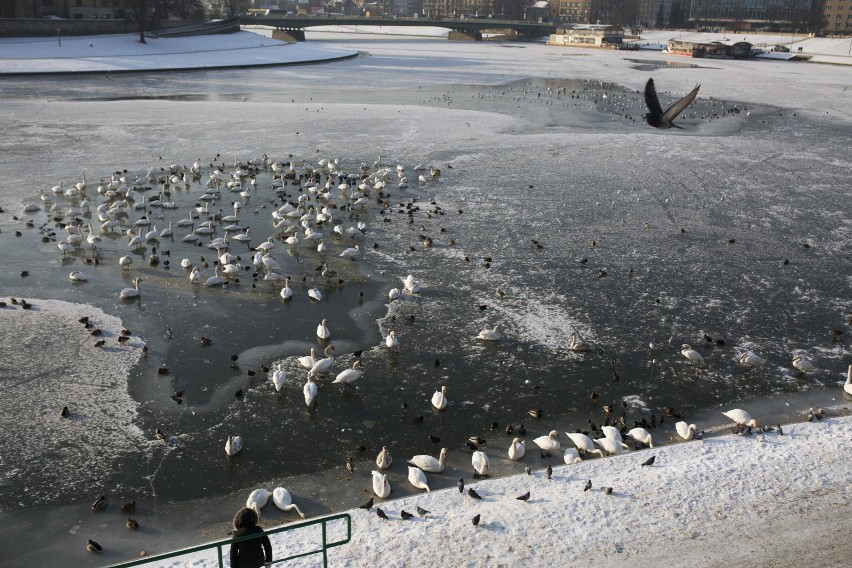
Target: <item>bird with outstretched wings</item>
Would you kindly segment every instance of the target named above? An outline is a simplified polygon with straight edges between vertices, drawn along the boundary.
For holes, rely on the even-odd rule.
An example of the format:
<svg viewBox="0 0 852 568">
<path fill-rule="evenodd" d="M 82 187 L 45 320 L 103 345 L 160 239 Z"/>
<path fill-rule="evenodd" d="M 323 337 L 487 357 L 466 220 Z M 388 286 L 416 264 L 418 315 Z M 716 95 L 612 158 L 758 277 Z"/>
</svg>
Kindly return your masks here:
<svg viewBox="0 0 852 568">
<path fill-rule="evenodd" d="M 647 124 L 653 127 L 662 129 L 673 128 L 682 128 L 672 121 L 676 117 L 694 101 L 701 85 L 697 85 L 692 91 L 663 111 L 658 98 L 653 79 L 649 79 L 646 84 L 644 93 L 645 101 L 649 111 L 645 116 Z"/>
</svg>

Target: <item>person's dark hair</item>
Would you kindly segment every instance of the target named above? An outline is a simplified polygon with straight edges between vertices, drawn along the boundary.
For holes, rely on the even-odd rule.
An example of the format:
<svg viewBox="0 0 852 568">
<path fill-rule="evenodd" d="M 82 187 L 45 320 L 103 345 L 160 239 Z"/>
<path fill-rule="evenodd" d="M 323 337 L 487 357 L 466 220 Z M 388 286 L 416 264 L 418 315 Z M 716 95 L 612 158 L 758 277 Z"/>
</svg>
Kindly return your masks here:
<svg viewBox="0 0 852 568">
<path fill-rule="evenodd" d="M 233 527 L 236 529 L 253 526 L 257 525 L 259 519 L 257 514 L 253 509 L 247 508 L 243 508 L 237 512 L 233 520 Z"/>
</svg>

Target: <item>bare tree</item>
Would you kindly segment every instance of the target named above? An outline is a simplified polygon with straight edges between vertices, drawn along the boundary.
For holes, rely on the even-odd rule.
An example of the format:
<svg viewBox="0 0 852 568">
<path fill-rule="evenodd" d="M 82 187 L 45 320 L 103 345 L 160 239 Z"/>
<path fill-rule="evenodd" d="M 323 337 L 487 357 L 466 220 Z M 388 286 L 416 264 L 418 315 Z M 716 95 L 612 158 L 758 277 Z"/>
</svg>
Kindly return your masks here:
<svg viewBox="0 0 852 568">
<path fill-rule="evenodd" d="M 148 0 L 131 0 L 127 6 L 131 20 L 137 22 L 139 33 L 139 42 L 144 44 L 147 43 L 144 36 L 149 7 L 148 4 Z"/>
<path fill-rule="evenodd" d="M 168 12 L 183 20 L 194 19 L 199 19 L 204 17 L 204 8 L 201 0 L 171 0 L 168 5 Z"/>
<path fill-rule="evenodd" d="M 240 14 L 245 8 L 246 0 L 224 0 L 223 7 L 227 16 L 234 16 Z"/>
<path fill-rule="evenodd" d="M 824 11 L 825 5 L 825 0 L 812 0 L 809 14 L 808 31 L 818 35 L 822 34 L 826 26 L 826 20 Z"/>
</svg>

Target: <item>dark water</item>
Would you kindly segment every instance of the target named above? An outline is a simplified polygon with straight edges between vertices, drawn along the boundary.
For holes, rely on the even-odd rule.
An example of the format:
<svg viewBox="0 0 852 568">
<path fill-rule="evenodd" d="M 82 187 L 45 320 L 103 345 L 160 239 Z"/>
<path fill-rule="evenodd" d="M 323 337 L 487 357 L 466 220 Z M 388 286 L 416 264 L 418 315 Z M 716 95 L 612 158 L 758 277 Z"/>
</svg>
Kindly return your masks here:
<svg viewBox="0 0 852 568">
<path fill-rule="evenodd" d="M 797 418 L 803 406 L 831 403 L 848 362 L 848 341 L 832 341 L 832 330 L 847 330 L 850 250 L 848 159 L 826 156 L 825 149 L 849 147 L 848 129 L 745 102 L 696 101 L 677 136 L 644 128 L 641 95 L 608 82 L 533 78 L 493 85 L 396 86 L 367 94 L 354 83 L 331 89 L 276 82 L 275 70 L 243 72 L 140 76 L 132 85 L 109 78 L 15 80 L 3 94 L 12 101 L 27 101 L 26 91 L 53 101 L 97 101 L 106 105 L 139 98 L 144 113 L 161 101 L 218 112 L 218 103 L 308 104 L 318 115 L 316 129 L 334 133 L 335 112 L 354 121 L 355 113 L 335 105 L 384 103 L 427 109 L 457 141 L 447 145 L 429 129 L 413 136 L 424 151 L 411 155 L 343 140 L 316 153 L 312 144 L 291 138 L 285 146 L 265 135 L 253 152 L 235 157 L 244 163 L 262 156 L 320 169 L 316 160 L 340 155 L 342 172 L 357 172 L 361 162 L 389 167 L 386 210 L 373 189 L 367 207 L 346 211 L 340 190 L 332 189 L 327 205 L 344 226 L 366 222 L 365 235 L 336 238 L 326 224 L 327 261 L 339 276 L 326 280 L 317 269 L 324 259 L 304 242 L 291 255 L 280 240 L 273 251 L 296 294 L 288 303 L 277 296 L 281 286 L 244 273 L 224 289 L 193 287 L 178 261 L 208 262 L 204 277 L 212 275 L 214 251 L 180 242 L 186 228 L 157 243 L 161 265 L 147 266 L 146 253 L 132 252 L 133 270 L 121 272 L 116 259 L 128 253 L 125 237 L 103 239 L 99 266 L 84 264 L 84 251 L 62 261 L 56 244 L 40 237 L 65 231 L 43 211 L 32 214 L 34 229 L 11 218 L 9 201 L 38 202 L 39 190 L 54 184 L 48 179 L 7 192 L 0 243 L 6 270 L 0 276 L 4 295 L 60 299 L 101 307 L 145 341 L 150 353 L 128 372 L 127 393 L 138 404 L 137 431 L 111 441 L 120 447 L 119 457 L 43 461 L 38 453 L 2 452 L 7 475 L 0 489 L 4 518 L 24 524 L 49 511 L 50 529 L 65 535 L 70 518 L 86 516 L 77 526 L 98 526 L 132 552 L 137 545 L 116 529 L 118 503 L 134 497 L 156 543 L 165 548 L 220 535 L 170 535 L 188 515 L 192 528 L 216 526 L 257 486 L 287 485 L 309 515 L 351 507 L 365 498 L 372 461 L 383 445 L 392 450 L 394 496 L 406 494 L 405 457 L 450 449 L 450 469 L 430 479 L 440 488 L 471 472 L 465 442 L 472 434 L 483 437 L 496 474 L 517 473 L 523 466 L 506 460 L 506 425 L 525 425 L 528 438 L 604 422 L 603 404 L 614 404 L 627 423 L 672 409 L 709 430 L 723 424 L 717 410 L 747 404 L 763 423 Z M 213 160 L 233 168 L 234 155 L 201 154 L 207 129 L 192 123 L 170 131 L 184 151 L 155 165 L 203 163 L 200 179 L 170 195 L 180 209 L 154 211 L 151 221 L 161 228 L 186 216 L 198 201 Z M 322 318 L 329 318 L 336 358 L 332 373 L 319 380 L 318 405 L 308 410 L 300 392 L 306 374 L 293 357 L 324 346 L 313 331 Z M 283 202 L 270 188 L 272 172 L 261 168 L 256 188 L 240 213 L 240 224 L 251 227 L 254 246 L 274 234 L 269 213 Z M 329 383 L 361 350 L 364 374 L 353 389 Z M 386 305 L 386 293 L 412 273 L 423 289 Z M 122 164 L 87 167 L 90 200 L 105 201 L 91 190 Z M 278 395 L 262 369 L 283 360 L 288 382 Z M 802 376 L 789 365 L 793 353 L 805 353 L 817 360 L 819 371 Z M 140 301 L 118 302 L 117 292 L 137 276 L 142 278 Z M 228 460 L 223 450 L 225 438 L 236 432 L 246 439 L 242 453 Z M 110 495 L 110 510 L 91 522 L 88 503 L 101 493 Z M 687 363 L 679 353 L 681 343 L 691 343 L 708 362 L 701 368 Z M 746 348 L 762 355 L 768 365 L 748 370 L 735 359 Z M 238 194 L 224 191 L 209 210 L 230 214 Z M 15 177 L 23 181 L 37 152 L 32 148 L 16 160 Z M 474 340 L 479 331 L 499 324 L 505 338 L 496 344 Z M 391 123 L 389 116 L 357 127 L 381 139 Z M 430 396 L 446 384 L 450 405 L 442 413 L 431 408 Z M 11 132 L 53 128 L 36 118 L 10 124 Z M 32 366 L 50 370 L 51 350 L 30 350 Z M 593 346 L 587 354 L 566 350 L 572 332 Z M 66 274 L 77 268 L 90 273 L 89 283 L 70 287 Z M 389 353 L 382 340 L 393 329 L 401 340 L 400 350 Z M 356 262 L 336 256 L 354 242 L 362 247 Z M 536 467 L 561 458 L 541 459 L 530 441 L 527 462 Z M 6 397 L 0 411 L 10 421 L 20 400 Z M 409 187 L 397 188 L 396 163 L 404 164 Z M 313 304 L 305 294 L 312 285 L 323 289 L 324 300 Z M 653 434 L 662 442 L 672 435 L 673 418 Z M 412 169 L 419 162 L 441 169 L 439 178 Z M 252 254 L 244 244 L 229 249 L 248 265 Z M 63 137 L 61 124 L 44 138 L 53 148 Z M 89 115 L 90 128 L 103 129 L 107 120 Z M 351 455 L 357 472 L 350 476 L 342 466 Z M 300 192 L 290 186 L 284 199 L 296 203 Z M 153 439 L 156 428 L 168 434 L 167 444 Z M 246 114 L 241 127 L 264 122 Z M 227 135 L 219 132 L 217 146 L 227 149 Z M 79 173 L 69 169 L 62 177 L 76 181 Z M 180 406 L 170 396 L 185 390 Z M 269 512 L 272 521 L 291 517 Z M 4 367 L 4 382 L 16 372 Z"/>
</svg>

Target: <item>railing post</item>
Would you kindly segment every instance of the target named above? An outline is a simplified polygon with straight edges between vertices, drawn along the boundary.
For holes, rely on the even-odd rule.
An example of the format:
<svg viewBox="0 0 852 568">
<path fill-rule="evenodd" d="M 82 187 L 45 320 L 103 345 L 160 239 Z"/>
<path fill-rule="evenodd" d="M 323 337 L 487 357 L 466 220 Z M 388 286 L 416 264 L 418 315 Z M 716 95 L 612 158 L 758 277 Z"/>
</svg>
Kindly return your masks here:
<svg viewBox="0 0 852 568">
<path fill-rule="evenodd" d="M 218 563 L 219 568 L 224 568 L 222 550 L 222 545 L 218 545 L 217 547 Z"/>
<path fill-rule="evenodd" d="M 327 548 L 326 543 L 327 545 L 326 530 L 326 522 L 327 521 L 323 520 L 322 525 L 322 544 L 323 564 L 323 568 L 327 568 L 328 564 L 327 563 Z"/>
</svg>

